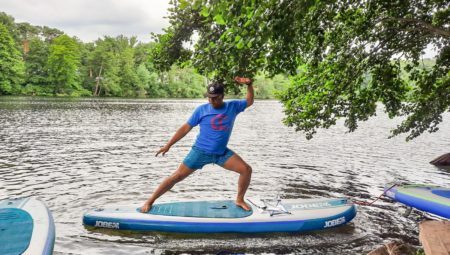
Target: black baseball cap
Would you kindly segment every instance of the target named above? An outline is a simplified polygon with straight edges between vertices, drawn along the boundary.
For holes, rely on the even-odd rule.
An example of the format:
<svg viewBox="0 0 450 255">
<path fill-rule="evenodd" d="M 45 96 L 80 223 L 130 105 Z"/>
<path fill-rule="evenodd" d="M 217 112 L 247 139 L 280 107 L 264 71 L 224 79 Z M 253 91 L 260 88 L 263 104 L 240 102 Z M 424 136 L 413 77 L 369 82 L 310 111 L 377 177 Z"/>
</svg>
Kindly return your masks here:
<svg viewBox="0 0 450 255">
<path fill-rule="evenodd" d="M 215 82 L 216 83 L 212 83 L 207 86 L 207 91 L 205 94 L 206 97 L 210 97 L 210 98 L 219 96 L 224 94 L 224 88 L 222 84 Z"/>
</svg>

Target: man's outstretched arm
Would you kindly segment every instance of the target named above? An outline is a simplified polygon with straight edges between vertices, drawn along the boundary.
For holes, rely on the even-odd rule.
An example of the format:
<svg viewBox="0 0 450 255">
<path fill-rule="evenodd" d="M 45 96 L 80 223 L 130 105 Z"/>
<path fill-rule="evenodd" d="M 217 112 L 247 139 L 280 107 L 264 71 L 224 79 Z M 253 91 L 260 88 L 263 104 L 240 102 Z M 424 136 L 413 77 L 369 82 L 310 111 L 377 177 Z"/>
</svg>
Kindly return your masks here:
<svg viewBox="0 0 450 255">
<path fill-rule="evenodd" d="M 170 147 L 181 139 L 188 133 L 189 133 L 192 128 L 187 122 L 180 127 L 169 141 L 169 142 L 158 151 L 155 156 L 158 156 L 161 152 L 163 156 L 169 151 Z"/>
</svg>

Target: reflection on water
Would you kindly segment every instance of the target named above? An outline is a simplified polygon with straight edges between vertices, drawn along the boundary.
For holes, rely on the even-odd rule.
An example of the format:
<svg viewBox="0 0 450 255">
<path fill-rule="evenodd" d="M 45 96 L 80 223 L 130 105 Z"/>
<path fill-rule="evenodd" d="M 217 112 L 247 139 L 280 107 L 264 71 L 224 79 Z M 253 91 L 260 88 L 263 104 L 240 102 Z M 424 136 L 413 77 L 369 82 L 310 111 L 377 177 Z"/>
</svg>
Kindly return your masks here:
<svg viewBox="0 0 450 255">
<path fill-rule="evenodd" d="M 87 229 L 82 226 L 81 218 L 84 211 L 95 207 L 130 204 L 139 206 L 162 179 L 174 171 L 191 147 L 198 130 L 194 130 L 170 150 L 165 157 L 153 157 L 158 148 L 166 143 L 179 126 L 186 121 L 193 109 L 205 100 L 140 100 L 118 99 L 45 99 L 0 97 L 0 198 L 37 195 L 51 208 L 57 227 L 55 254 L 123 254 L 232 253 L 357 254 L 366 253 L 383 242 L 400 239 L 413 245 L 419 245 L 417 223 L 421 217 L 416 214 L 404 219 L 399 211 L 401 206 L 385 201 L 378 201 L 374 207 L 359 207 L 357 216 L 352 223 L 340 228 L 303 234 L 288 234 L 284 233 L 252 235 L 233 234 L 199 235 L 123 232 Z M 426 134 L 407 144 L 402 136 L 387 140 L 388 132 L 399 122 L 390 120 L 381 112 L 374 118 L 360 125 L 356 132 L 348 134 L 341 123 L 327 130 L 320 130 L 313 140 L 307 141 L 302 135 L 280 124 L 283 117 L 281 105 L 274 101 L 258 101 L 238 117 L 229 146 L 253 167 L 254 173 L 248 196 L 271 197 L 278 195 L 285 198 L 350 197 L 368 201 L 382 192 L 385 183 L 396 181 L 450 186 L 450 174 L 448 170 L 436 168 L 427 162 L 450 149 L 450 115 L 446 115 L 438 133 Z M 178 185 L 164 196 L 161 201 L 184 199 L 230 199 L 235 196 L 237 175 L 215 166 L 207 166 Z"/>
</svg>

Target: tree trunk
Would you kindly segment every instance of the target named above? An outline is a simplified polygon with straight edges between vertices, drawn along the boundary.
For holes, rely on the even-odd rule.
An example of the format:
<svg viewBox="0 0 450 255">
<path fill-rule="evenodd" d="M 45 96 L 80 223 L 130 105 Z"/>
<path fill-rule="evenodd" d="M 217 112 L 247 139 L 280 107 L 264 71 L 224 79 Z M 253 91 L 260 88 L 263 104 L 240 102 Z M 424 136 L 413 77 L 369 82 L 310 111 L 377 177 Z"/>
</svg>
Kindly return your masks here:
<svg viewBox="0 0 450 255">
<path fill-rule="evenodd" d="M 98 96 L 100 93 L 100 88 L 101 90 L 100 85 L 101 75 L 103 66 L 103 62 L 102 61 L 101 67 L 99 73 L 98 77 L 97 75 L 96 85 L 94 93 L 94 96 Z"/>
</svg>

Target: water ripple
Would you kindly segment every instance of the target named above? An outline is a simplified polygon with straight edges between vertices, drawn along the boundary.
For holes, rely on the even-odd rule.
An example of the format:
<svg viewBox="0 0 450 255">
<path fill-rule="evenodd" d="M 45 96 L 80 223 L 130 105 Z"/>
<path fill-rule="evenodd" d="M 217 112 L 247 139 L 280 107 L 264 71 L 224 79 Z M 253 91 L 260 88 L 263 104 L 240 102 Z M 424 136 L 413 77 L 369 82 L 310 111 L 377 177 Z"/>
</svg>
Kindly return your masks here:
<svg viewBox="0 0 450 255">
<path fill-rule="evenodd" d="M 238 234 L 196 235 L 120 232 L 107 230 L 97 231 L 82 227 L 81 219 L 83 212 L 89 208 L 125 204 L 139 206 L 157 185 L 176 168 L 189 150 L 196 136 L 197 128 L 172 148 L 165 157 L 154 157 L 155 153 L 187 119 L 195 107 L 204 100 L 178 100 L 23 98 L 0 97 L 0 198 L 36 195 L 43 199 L 52 210 L 57 229 L 55 254 L 127 254 L 232 253 L 359 254 L 367 252 L 384 242 L 397 239 L 419 246 L 417 223 L 421 218 L 417 214 L 407 218 L 401 216 L 402 206 L 381 200 L 374 207 L 359 207 L 357 216 L 353 222 L 341 228 L 304 234 L 276 234 L 242 235 Z M 450 130 L 450 115 L 446 114 L 438 132 L 424 135 L 407 144 L 402 136 L 387 140 L 390 131 L 400 120 L 390 120 L 381 110 L 374 119 L 365 122 L 353 133 L 348 134 L 342 122 L 328 130 L 320 130 L 313 140 L 306 140 L 302 135 L 281 124 L 283 116 L 281 105 L 274 101 L 257 101 L 254 106 L 238 117 L 229 146 L 255 169 L 248 196 L 269 197 L 278 194 L 285 198 L 350 197 L 368 201 L 382 192 L 384 184 L 393 180 L 408 182 L 450 186 L 450 170 L 432 167 L 428 162 L 450 149 L 450 137 L 446 131 Z M 169 191 L 161 200 L 166 201 L 185 199 L 232 199 L 236 193 L 237 175 L 216 166 L 207 166 Z"/>
</svg>

